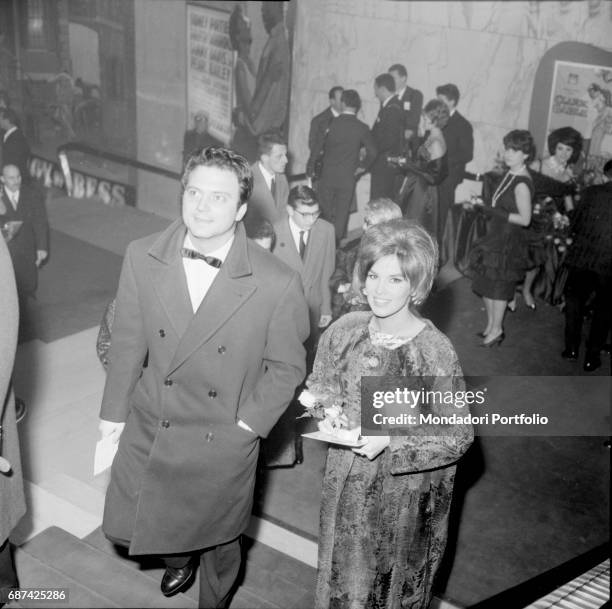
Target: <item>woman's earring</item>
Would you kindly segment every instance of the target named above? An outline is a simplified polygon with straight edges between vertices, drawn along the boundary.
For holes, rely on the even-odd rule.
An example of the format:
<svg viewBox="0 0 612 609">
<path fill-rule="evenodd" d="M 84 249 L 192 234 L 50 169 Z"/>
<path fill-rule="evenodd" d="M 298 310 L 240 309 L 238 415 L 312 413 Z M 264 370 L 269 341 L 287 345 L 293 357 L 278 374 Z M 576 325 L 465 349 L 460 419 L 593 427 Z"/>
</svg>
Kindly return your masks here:
<svg viewBox="0 0 612 609">
<path fill-rule="evenodd" d="M 365 287 L 362 288 L 362 293 L 365 295 L 367 295 L 367 292 Z"/>
</svg>

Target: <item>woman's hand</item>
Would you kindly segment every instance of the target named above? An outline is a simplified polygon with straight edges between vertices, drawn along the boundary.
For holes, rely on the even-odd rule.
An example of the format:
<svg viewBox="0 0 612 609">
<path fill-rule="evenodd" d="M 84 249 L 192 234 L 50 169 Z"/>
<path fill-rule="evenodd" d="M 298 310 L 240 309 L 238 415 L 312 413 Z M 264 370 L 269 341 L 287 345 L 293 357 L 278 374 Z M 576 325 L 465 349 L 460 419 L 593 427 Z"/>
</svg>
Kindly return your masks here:
<svg viewBox="0 0 612 609">
<path fill-rule="evenodd" d="M 352 449 L 355 453 L 366 457 L 370 460 L 375 459 L 390 443 L 390 436 L 362 436 L 363 439 L 366 440 L 366 444 L 358 448 L 354 448 Z"/>
</svg>

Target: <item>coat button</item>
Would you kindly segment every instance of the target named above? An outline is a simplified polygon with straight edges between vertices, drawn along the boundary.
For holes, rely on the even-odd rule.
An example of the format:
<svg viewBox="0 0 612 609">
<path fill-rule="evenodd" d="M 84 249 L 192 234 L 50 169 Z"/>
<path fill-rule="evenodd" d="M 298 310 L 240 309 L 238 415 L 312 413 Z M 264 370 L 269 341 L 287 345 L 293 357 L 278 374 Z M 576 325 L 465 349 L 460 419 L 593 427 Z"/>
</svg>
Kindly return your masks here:
<svg viewBox="0 0 612 609">
<path fill-rule="evenodd" d="M 163 329 L 159 329 L 159 336 L 163 338 L 164 336 L 165 338 L 165 330 Z"/>
<path fill-rule="evenodd" d="M 170 422 L 167 420 L 162 420 L 160 423 L 161 427 L 166 429 L 170 427 Z"/>
<path fill-rule="evenodd" d="M 209 442 L 213 440 L 214 438 L 214 434 L 211 432 L 207 432 L 205 436 L 207 442 Z"/>
<path fill-rule="evenodd" d="M 164 385 L 168 387 L 172 386 L 173 385 L 173 381 L 171 379 L 167 379 L 164 381 Z"/>
<path fill-rule="evenodd" d="M 215 390 L 211 390 L 208 392 L 208 396 L 211 398 L 215 398 L 217 396 L 217 392 Z"/>
<path fill-rule="evenodd" d="M 218 347 L 218 353 L 220 354 L 224 354 L 226 351 L 226 347 L 222 345 Z"/>
</svg>

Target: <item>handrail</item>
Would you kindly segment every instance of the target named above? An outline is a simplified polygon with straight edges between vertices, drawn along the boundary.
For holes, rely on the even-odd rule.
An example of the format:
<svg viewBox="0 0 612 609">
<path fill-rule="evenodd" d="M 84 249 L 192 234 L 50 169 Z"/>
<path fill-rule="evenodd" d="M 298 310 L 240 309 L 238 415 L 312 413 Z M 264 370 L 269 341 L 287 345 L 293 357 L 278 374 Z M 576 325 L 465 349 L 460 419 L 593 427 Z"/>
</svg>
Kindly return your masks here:
<svg viewBox="0 0 612 609">
<path fill-rule="evenodd" d="M 58 156 L 62 153 L 70 150 L 88 153 L 117 163 L 128 165 L 137 169 L 140 169 L 161 175 L 172 179 L 181 180 L 181 174 L 124 156 L 102 150 L 80 142 L 70 142 L 58 146 L 57 151 Z"/>
<path fill-rule="evenodd" d="M 129 165 L 137 169 L 141 169 L 181 181 L 181 174 L 127 157 L 99 149 L 81 142 L 68 142 L 57 147 L 57 156 L 64 152 L 73 150 L 90 154 L 115 162 Z M 307 178 L 306 173 L 287 175 L 288 182 L 300 181 Z"/>
</svg>

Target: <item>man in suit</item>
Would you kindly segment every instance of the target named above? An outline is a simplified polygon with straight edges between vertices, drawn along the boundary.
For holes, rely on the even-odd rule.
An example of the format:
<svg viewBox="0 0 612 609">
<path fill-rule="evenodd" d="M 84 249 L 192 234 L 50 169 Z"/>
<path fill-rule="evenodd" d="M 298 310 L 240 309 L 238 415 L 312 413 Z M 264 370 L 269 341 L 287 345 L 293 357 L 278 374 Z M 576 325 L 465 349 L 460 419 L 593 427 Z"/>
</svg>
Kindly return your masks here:
<svg viewBox="0 0 612 609">
<path fill-rule="evenodd" d="M 442 132 L 446 141 L 447 151 L 448 174 L 438 187 L 439 195 L 438 233 L 439 243 L 443 235 L 449 210 L 455 201 L 455 189 L 462 182 L 466 166 L 473 159 L 474 144 L 472 127 L 468 120 L 456 109 L 460 95 L 456 85 L 449 83 L 436 88 L 437 98 L 449 107 L 450 117 Z"/>
<path fill-rule="evenodd" d="M 598 185 L 593 185 L 583 191 L 580 204 L 575 211 L 571 225 L 573 241 L 569 248 L 565 263 L 569 269 L 565 290 L 565 349 L 561 356 L 571 360 L 577 360 L 582 337 L 582 327 L 586 302 L 594 294 L 592 320 L 586 343 L 586 354 L 584 362 L 584 371 L 591 372 L 601 367 L 600 353 L 605 344 L 612 325 L 612 159 L 604 165 L 603 172 L 605 183 Z"/>
<path fill-rule="evenodd" d="M 403 147 L 404 153 L 412 149 L 416 140 L 423 104 L 423 95 L 421 91 L 410 87 L 407 83 L 408 78 L 407 71 L 404 65 L 400 64 L 393 64 L 388 71 L 392 76 L 394 80 L 396 89 L 396 94 L 401 105 L 404 115 Z"/>
<path fill-rule="evenodd" d="M 30 183 L 29 168 L 29 161 L 31 154 L 29 145 L 22 131 L 18 126 L 18 118 L 14 110 L 7 108 L 0 108 L 0 128 L 3 132 L 2 141 L 2 166 L 13 165 L 18 167 L 23 182 Z"/>
<path fill-rule="evenodd" d="M 329 90 L 329 105 L 325 110 L 318 114 L 311 120 L 308 139 L 308 143 L 310 154 L 306 167 L 306 173 L 311 178 L 315 178 L 315 163 L 319 157 L 323 149 L 327 131 L 330 126 L 333 119 L 338 117 L 342 111 L 342 103 L 341 98 L 343 91 L 343 87 L 336 85 Z"/>
<path fill-rule="evenodd" d="M 15 164 L 4 165 L 0 179 L 2 186 L 2 195 L 0 201 L 0 224 L 3 225 L 8 222 L 19 221 L 23 223 L 8 244 L 14 268 L 20 304 L 20 309 L 24 318 L 26 310 L 25 305 L 27 298 L 34 295 L 37 287 L 38 269 L 48 256 L 48 223 L 44 200 L 40 189 L 23 183 L 20 170 Z"/>
<path fill-rule="evenodd" d="M 311 188 L 301 185 L 291 189 L 287 205 L 288 217 L 275 224 L 276 242 L 273 253 L 289 266 L 299 272 L 310 314 L 310 336 L 309 347 L 315 348 L 320 330 L 328 326 L 331 321 L 331 296 L 329 281 L 334 269 L 335 245 L 333 225 L 320 218 L 320 210 L 317 195 Z"/>
<path fill-rule="evenodd" d="M 272 132 L 261 136 L 258 140 L 259 160 L 251 166 L 253 174 L 253 189 L 246 214 L 246 221 L 258 221 L 262 218 L 274 223 L 287 215 L 286 207 L 289 190 L 288 182 L 284 172 L 288 162 L 287 153 L 287 145 L 279 132 Z"/>
<path fill-rule="evenodd" d="M 308 334 L 308 314 L 299 275 L 246 237 L 242 223 L 252 185 L 252 173 L 246 159 L 225 148 L 208 148 L 191 155 L 183 174 L 182 216 L 163 231 L 128 245 L 119 283 L 106 383 L 101 408 L 100 433 L 119 443 L 107 492 L 102 529 L 116 543 L 127 546 L 131 555 L 163 554 L 167 567 L 162 580 L 162 593 L 169 597 L 192 584 L 198 559 L 200 567 L 200 607 L 226 607 L 241 561 L 239 538 L 250 519 L 260 438 L 266 437 L 290 401 L 305 372 L 305 352 L 302 344 Z"/>
<path fill-rule="evenodd" d="M 401 155 L 404 124 L 404 114 L 399 101 L 395 94 L 395 83 L 391 74 L 385 73 L 376 77 L 374 85 L 374 92 L 381 104 L 377 118 L 372 128 L 372 134 L 378 154 L 370 170 L 371 174 L 371 184 L 370 199 L 379 198 L 396 198 L 398 187 L 396 183 L 398 179 L 397 171 L 387 161 L 387 156 L 396 156 Z"/>
<path fill-rule="evenodd" d="M 322 173 L 317 188 L 321 208 L 324 218 L 334 225 L 337 244 L 345 236 L 348 222 L 351 203 L 354 195 L 356 181 L 370 166 L 376 157 L 376 148 L 368 126 L 355 117 L 361 106 L 361 98 L 356 90 L 346 90 L 341 94 L 342 112 L 330 125 L 326 139 L 324 152 L 322 156 Z M 360 162 L 360 150 L 365 148 L 365 158 Z"/>
</svg>

